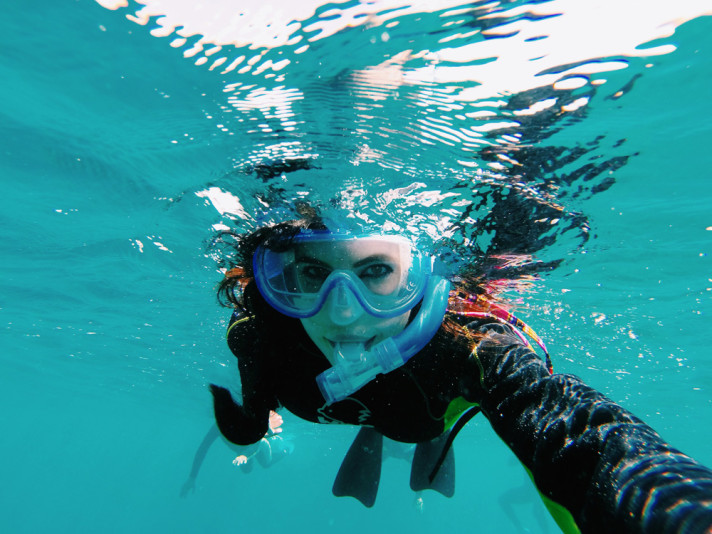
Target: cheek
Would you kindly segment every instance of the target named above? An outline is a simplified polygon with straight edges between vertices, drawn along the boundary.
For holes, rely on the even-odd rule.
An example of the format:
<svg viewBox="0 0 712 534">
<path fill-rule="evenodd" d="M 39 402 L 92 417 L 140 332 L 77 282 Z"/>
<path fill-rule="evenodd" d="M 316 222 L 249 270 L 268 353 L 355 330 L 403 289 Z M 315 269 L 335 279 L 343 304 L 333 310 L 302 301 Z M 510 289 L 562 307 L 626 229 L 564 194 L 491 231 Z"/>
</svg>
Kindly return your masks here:
<svg viewBox="0 0 712 534">
<path fill-rule="evenodd" d="M 404 329 L 408 321 L 409 315 L 409 311 L 403 314 L 394 318 L 385 319 L 372 316 L 366 313 L 355 322 L 344 327 L 337 326 L 330 320 L 329 315 L 322 310 L 314 316 L 300 320 L 308 336 L 318 344 L 321 338 L 330 334 L 338 333 L 346 331 L 363 335 L 377 336 L 379 340 L 396 335 Z"/>
<path fill-rule="evenodd" d="M 307 318 L 300 319 L 303 326 L 306 331 L 312 338 L 319 333 L 323 333 L 329 330 L 333 323 L 331 321 L 328 314 L 323 308 L 314 316 Z"/>
<path fill-rule="evenodd" d="M 313 317 L 308 319 L 301 319 L 301 322 L 306 332 L 310 338 L 315 341 L 319 336 L 325 332 L 324 328 L 317 322 L 313 320 Z"/>
<path fill-rule="evenodd" d="M 391 337 L 396 335 L 402 331 L 405 327 L 408 321 L 409 315 L 409 311 L 404 314 L 391 319 L 385 320 L 382 324 L 381 330 L 384 337 Z"/>
<path fill-rule="evenodd" d="M 324 356 L 333 364 L 332 357 L 332 350 L 330 344 L 324 340 L 324 334 L 327 332 L 319 324 L 310 319 L 301 319 L 302 326 L 307 334 Z"/>
</svg>

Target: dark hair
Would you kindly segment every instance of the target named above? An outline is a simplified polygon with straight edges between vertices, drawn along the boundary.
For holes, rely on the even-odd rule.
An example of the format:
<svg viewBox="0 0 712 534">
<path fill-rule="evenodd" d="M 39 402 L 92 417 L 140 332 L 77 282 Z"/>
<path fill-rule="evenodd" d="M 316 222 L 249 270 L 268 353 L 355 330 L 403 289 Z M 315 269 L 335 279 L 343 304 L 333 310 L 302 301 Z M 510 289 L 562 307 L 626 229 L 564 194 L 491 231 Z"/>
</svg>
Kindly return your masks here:
<svg viewBox="0 0 712 534">
<path fill-rule="evenodd" d="M 250 314 L 254 313 L 255 292 L 249 291 L 244 291 L 254 278 L 252 260 L 258 246 L 262 245 L 272 250 L 281 251 L 288 249 L 293 239 L 303 230 L 323 230 L 327 229 L 320 217 L 315 216 L 307 218 L 289 221 L 262 228 L 250 233 L 240 234 L 230 231 L 223 232 L 213 241 L 213 246 L 220 246 L 221 252 L 229 254 L 229 258 L 225 262 L 226 272 L 225 276 L 218 286 L 217 290 L 218 302 L 227 307 L 237 307 Z"/>
<path fill-rule="evenodd" d="M 268 325 L 282 324 L 289 319 L 270 306 L 260 294 L 255 284 L 252 262 L 254 254 L 260 245 L 276 251 L 283 251 L 288 249 L 296 236 L 303 230 L 327 230 L 328 228 L 320 217 L 312 213 L 304 218 L 293 220 L 258 229 L 250 233 L 222 232 L 213 242 L 214 247 L 219 248 L 224 257 L 222 266 L 226 269 L 225 276 L 218 286 L 217 291 L 218 300 L 223 306 L 237 308 L 257 319 L 259 324 Z M 454 290 L 451 297 L 451 305 L 441 328 L 441 334 L 448 334 L 445 339 L 440 335 L 436 336 L 440 343 L 454 344 L 463 348 L 470 347 L 481 336 L 465 327 L 471 319 L 457 313 L 457 302 L 474 296 L 481 297 L 476 306 L 498 301 L 497 294 L 504 288 L 499 286 L 501 281 L 490 279 L 489 273 L 482 270 L 464 269 L 462 273 L 451 280 Z M 412 311 L 417 313 L 419 306 Z"/>
</svg>

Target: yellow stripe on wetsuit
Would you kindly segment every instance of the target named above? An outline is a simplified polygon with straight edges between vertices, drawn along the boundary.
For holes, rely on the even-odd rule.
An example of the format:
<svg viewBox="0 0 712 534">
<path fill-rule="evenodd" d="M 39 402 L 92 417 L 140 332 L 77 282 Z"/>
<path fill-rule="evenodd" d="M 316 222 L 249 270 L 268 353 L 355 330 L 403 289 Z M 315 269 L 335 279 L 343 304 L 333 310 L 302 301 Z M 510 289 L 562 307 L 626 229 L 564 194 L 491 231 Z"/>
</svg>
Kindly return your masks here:
<svg viewBox="0 0 712 534">
<path fill-rule="evenodd" d="M 229 327 L 226 334 L 226 338 L 229 338 L 230 334 L 232 330 L 236 325 L 241 324 L 248 321 L 252 319 L 252 316 L 244 316 L 234 321 Z"/>
</svg>

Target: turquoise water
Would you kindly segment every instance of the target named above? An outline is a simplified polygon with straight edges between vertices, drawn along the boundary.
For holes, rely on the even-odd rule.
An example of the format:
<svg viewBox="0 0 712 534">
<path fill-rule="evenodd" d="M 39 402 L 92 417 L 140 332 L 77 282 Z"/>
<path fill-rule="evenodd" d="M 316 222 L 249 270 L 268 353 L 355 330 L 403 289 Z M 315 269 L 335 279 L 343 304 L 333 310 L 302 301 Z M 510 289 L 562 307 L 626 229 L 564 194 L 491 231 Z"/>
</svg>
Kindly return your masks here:
<svg viewBox="0 0 712 534">
<path fill-rule="evenodd" d="M 220 224 L 247 230 L 286 213 L 298 199 L 326 208 L 336 206 L 377 223 L 387 222 L 437 248 L 445 237 L 475 254 L 492 247 L 492 232 L 484 229 L 501 190 L 558 209 L 539 213 L 552 227 L 536 235 L 553 238 L 540 245 L 516 240 L 535 261 L 563 261 L 518 295 L 518 311 L 547 341 L 557 371 L 574 373 L 636 413 L 676 447 L 712 466 L 712 362 L 709 327 L 712 310 L 712 219 L 709 160 L 712 19 L 693 3 L 651 2 L 639 14 L 606 9 L 574 33 L 577 17 L 546 17 L 571 3 L 511 3 L 492 13 L 481 3 L 474 12 L 452 2 L 404 9 L 401 3 L 307 5 L 297 14 L 267 9 L 231 27 L 225 3 L 209 3 L 192 15 L 154 1 L 146 25 L 136 24 L 137 3 L 113 11 L 86 0 L 64 5 L 39 1 L 6 7 L 0 35 L 1 140 L 0 279 L 2 439 L 0 526 L 3 532 L 163 531 L 378 532 L 396 528 L 417 532 L 556 532 L 524 473 L 483 420 L 473 421 L 457 439 L 458 478 L 455 498 L 426 494 L 422 511 L 415 505 L 405 461 L 387 461 L 376 507 L 368 511 L 355 501 L 331 497 L 331 483 L 355 429 L 310 425 L 285 413 L 285 430 L 294 438 L 295 453 L 275 467 L 245 475 L 230 465 L 234 453 L 220 442 L 210 450 L 193 495 L 178 497 L 196 449 L 212 418 L 207 383 L 236 384 L 234 361 L 222 339 L 229 312 L 216 306 L 213 289 L 220 277 L 220 254 L 208 246 Z M 315 161 L 318 168 L 271 176 L 252 170 L 274 160 Z M 202 51 L 191 53 L 199 34 L 180 42 L 167 22 L 205 35 Z M 497 222 L 511 229 L 530 229 L 513 211 Z M 272 16 L 274 32 L 257 35 Z M 246 59 L 224 73 L 240 55 Z"/>
</svg>

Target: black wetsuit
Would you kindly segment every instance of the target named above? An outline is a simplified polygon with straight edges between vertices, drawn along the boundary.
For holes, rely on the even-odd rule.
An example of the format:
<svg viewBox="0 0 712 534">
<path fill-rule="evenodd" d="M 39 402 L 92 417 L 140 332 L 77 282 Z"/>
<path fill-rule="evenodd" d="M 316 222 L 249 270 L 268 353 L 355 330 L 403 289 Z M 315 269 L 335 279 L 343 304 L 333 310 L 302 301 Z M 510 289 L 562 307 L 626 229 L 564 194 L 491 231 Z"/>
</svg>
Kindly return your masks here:
<svg viewBox="0 0 712 534">
<path fill-rule="evenodd" d="M 505 441 L 529 472 L 552 515 L 565 532 L 659 532 L 692 533 L 712 532 L 712 471 L 666 444 L 652 428 L 572 375 L 550 375 L 544 363 L 506 325 L 474 323 L 467 327 L 486 335 L 473 350 L 453 350 L 454 344 L 442 327 L 431 342 L 401 368 L 380 376 L 346 399 L 327 407 L 314 379 L 330 365 L 306 334 L 297 320 L 285 319 L 278 329 L 264 330 L 255 319 L 244 318 L 236 325 L 234 316 L 228 335 L 229 346 L 237 356 L 243 386 L 243 406 L 233 402 L 228 391 L 213 385 L 216 421 L 226 438 L 242 445 L 257 441 L 266 433 L 269 410 L 282 406 L 303 419 L 322 423 L 335 422 L 371 426 L 387 437 L 400 441 L 416 443 L 435 439 L 467 406 L 478 405 L 498 435 Z"/>
<path fill-rule="evenodd" d="M 380 375 L 343 401 L 328 406 L 317 385 L 316 376 L 330 367 L 330 363 L 306 334 L 298 320 L 285 319 L 276 332 L 262 333 L 251 318 L 237 325 L 233 316 L 228 335 L 228 345 L 238 359 L 243 394 L 244 416 L 240 425 L 234 424 L 235 435 L 227 437 L 240 444 L 252 443 L 264 435 L 269 411 L 281 406 L 303 419 L 317 423 L 340 423 L 373 427 L 386 437 L 398 441 L 412 443 L 428 441 L 440 436 L 445 429 L 447 408 L 455 398 L 464 397 L 474 403 L 473 380 L 480 374 L 476 363 L 466 351 L 456 356 L 445 350 L 437 350 L 437 346 L 447 342 L 446 334 L 440 332 L 417 356 L 412 358 L 403 366 L 385 375 Z M 278 342 L 278 347 L 264 339 L 266 334 Z"/>
</svg>

